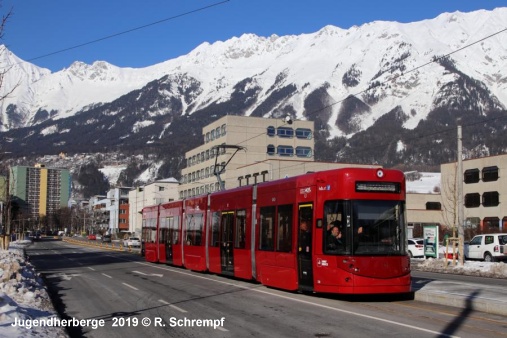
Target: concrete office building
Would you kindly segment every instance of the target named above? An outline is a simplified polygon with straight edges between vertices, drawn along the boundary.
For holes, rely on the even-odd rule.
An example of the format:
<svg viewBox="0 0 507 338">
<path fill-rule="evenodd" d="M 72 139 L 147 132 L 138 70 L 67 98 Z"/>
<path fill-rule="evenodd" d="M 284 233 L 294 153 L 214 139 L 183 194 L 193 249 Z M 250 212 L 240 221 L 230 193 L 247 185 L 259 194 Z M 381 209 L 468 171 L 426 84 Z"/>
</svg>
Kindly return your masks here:
<svg viewBox="0 0 507 338">
<path fill-rule="evenodd" d="M 463 190 L 463 200 L 458 202 L 464 204 L 464 215 L 465 231 L 498 232 L 507 232 L 507 154 L 503 155 L 491 156 L 463 161 L 463 181 L 461 182 Z M 458 188 L 457 176 L 458 164 L 454 162 L 441 165 L 442 183 L 442 202 L 445 213 L 445 217 L 452 223 L 457 223 L 457 210 L 454 206 L 456 205 Z"/>
<path fill-rule="evenodd" d="M 285 160 L 286 166 L 298 167 L 301 163 L 314 161 L 314 123 L 310 121 L 291 121 L 283 119 L 276 119 L 227 115 L 203 128 L 203 145 L 191 150 L 186 153 L 187 167 L 182 170 L 182 178 L 180 188 L 180 198 L 202 194 L 220 190 L 220 185 L 214 172 L 221 172 L 220 177 L 224 184 L 225 189 L 230 189 L 241 185 L 252 184 L 258 180 L 276 179 L 283 174 L 280 170 L 283 165 L 275 164 L 270 160 Z M 257 165 L 250 173 L 244 168 L 237 173 L 237 169 L 246 165 Z"/>
</svg>

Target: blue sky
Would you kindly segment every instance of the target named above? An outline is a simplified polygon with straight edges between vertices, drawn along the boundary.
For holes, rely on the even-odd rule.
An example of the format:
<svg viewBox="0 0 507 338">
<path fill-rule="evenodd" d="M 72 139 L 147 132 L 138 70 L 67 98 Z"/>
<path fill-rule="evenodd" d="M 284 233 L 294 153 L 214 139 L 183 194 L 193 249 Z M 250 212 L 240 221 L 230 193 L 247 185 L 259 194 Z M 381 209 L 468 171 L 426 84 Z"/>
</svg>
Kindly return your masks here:
<svg viewBox="0 0 507 338">
<path fill-rule="evenodd" d="M 442 13 L 455 11 L 468 12 L 480 9 L 491 9 L 507 6 L 507 1 L 487 0 L 429 0 L 425 1 L 397 0 L 390 1 L 366 0 L 343 1 L 339 0 L 189 0 L 89 0 L 85 1 L 53 0 L 0 0 L 2 16 L 12 7 L 13 15 L 4 30 L 3 43 L 19 57 L 36 65 L 55 71 L 68 67 L 76 60 L 91 64 L 99 59 L 121 67 L 145 67 L 186 54 L 203 42 L 223 41 L 249 32 L 262 36 L 312 33 L 327 25 L 333 25 L 345 29 L 373 21 L 395 21 L 405 23 L 434 18 Z M 82 47 L 61 51 L 84 43 Z M 117 34 L 121 34 L 111 38 L 103 39 Z"/>
</svg>

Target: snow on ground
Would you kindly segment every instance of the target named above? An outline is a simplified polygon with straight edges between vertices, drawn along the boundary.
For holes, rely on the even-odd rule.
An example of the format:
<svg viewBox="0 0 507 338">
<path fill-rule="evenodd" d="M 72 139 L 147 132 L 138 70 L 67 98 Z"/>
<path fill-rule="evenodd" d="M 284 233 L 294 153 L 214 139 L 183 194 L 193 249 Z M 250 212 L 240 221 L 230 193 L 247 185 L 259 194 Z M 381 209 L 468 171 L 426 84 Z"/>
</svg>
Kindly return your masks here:
<svg viewBox="0 0 507 338">
<path fill-rule="evenodd" d="M 29 262 L 24 259 L 23 247 L 30 244 L 30 241 L 13 242 L 9 250 L 0 250 L 0 338 L 29 337 L 68 337 L 64 329 L 60 327 L 35 327 L 27 328 L 31 325 L 26 324 L 36 320 L 48 321 L 52 318 L 59 318 L 52 304 L 43 281 Z M 23 326 L 17 323 L 25 323 Z"/>
<path fill-rule="evenodd" d="M 43 281 L 32 265 L 24 257 L 23 248 L 30 245 L 31 241 L 18 241 L 11 243 L 10 250 L 0 250 L 0 338 L 29 337 L 51 338 L 58 337 L 68 337 L 64 329 L 55 325 L 51 326 L 33 326 L 29 328 L 25 327 L 27 322 L 35 325 L 35 320 L 51 323 L 52 318 L 59 319 L 51 302 Z M 413 270 L 418 270 L 461 274 L 500 278 L 507 278 L 507 264 L 502 263 L 471 262 L 467 260 L 463 266 L 453 266 L 451 260 L 435 259 L 414 259 L 412 264 Z M 12 326 L 20 321 L 23 325 Z"/>
<path fill-rule="evenodd" d="M 411 181 L 407 179 L 406 186 L 407 193 L 435 193 L 435 187 L 439 187 L 437 188 L 440 189 L 440 185 L 441 173 L 421 172 L 421 177 L 415 181 Z"/>
<path fill-rule="evenodd" d="M 122 171 L 126 169 L 126 165 L 118 165 L 116 166 L 107 166 L 103 168 L 100 168 L 99 171 L 107 178 L 109 182 L 113 185 L 117 184 L 120 175 Z"/>
</svg>

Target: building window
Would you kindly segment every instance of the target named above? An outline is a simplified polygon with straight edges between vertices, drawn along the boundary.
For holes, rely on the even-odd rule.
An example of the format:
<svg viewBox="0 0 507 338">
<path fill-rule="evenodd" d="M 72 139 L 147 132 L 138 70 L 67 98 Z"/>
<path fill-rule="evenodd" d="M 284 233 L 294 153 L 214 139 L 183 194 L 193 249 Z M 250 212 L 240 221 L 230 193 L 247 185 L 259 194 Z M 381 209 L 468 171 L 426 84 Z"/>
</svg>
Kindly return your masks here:
<svg viewBox="0 0 507 338">
<path fill-rule="evenodd" d="M 215 140 L 215 130 L 212 130 L 211 133 L 211 139 L 210 137 L 211 141 Z"/>
<path fill-rule="evenodd" d="M 499 231 L 500 219 L 497 217 L 485 217 L 483 220 L 483 232 L 486 233 L 490 233 L 497 232 Z"/>
<path fill-rule="evenodd" d="M 441 210 L 441 203 L 439 202 L 427 202 L 426 205 L 426 210 Z"/>
<path fill-rule="evenodd" d="M 206 143 L 210 141 L 210 134 L 208 131 L 206 134 Z"/>
<path fill-rule="evenodd" d="M 221 127 L 221 135 L 224 136 L 226 135 L 226 126 L 224 123 Z"/>
<path fill-rule="evenodd" d="M 299 157 L 311 157 L 312 155 L 312 149 L 309 147 L 304 147 L 298 146 L 300 147 L 296 147 L 296 156 Z"/>
<path fill-rule="evenodd" d="M 163 186 L 158 186 L 158 191 L 164 191 L 165 189 L 165 187 Z"/>
<path fill-rule="evenodd" d="M 498 206 L 499 204 L 499 193 L 495 191 L 491 191 L 493 192 L 484 192 L 482 196 L 482 203 L 484 207 L 491 207 Z"/>
<path fill-rule="evenodd" d="M 480 225 L 480 221 L 481 221 L 479 217 L 467 217 L 465 221 L 465 228 L 472 229 L 479 229 Z"/>
<path fill-rule="evenodd" d="M 301 139 L 310 139 L 312 138 L 312 134 L 311 129 L 305 128 L 297 128 L 296 131 L 296 138 Z"/>
<path fill-rule="evenodd" d="M 267 129 L 267 135 L 272 137 L 275 136 L 275 127 L 271 126 L 268 126 Z"/>
<path fill-rule="evenodd" d="M 466 184 L 477 183 L 478 183 L 480 178 L 479 173 L 479 169 L 468 169 L 470 170 L 466 170 L 464 174 L 464 181 Z"/>
<path fill-rule="evenodd" d="M 267 154 L 270 155 L 274 155 L 275 153 L 275 146 L 271 144 L 267 146 Z"/>
<path fill-rule="evenodd" d="M 277 152 L 279 156 L 293 156 L 294 154 L 294 150 L 292 146 L 287 146 L 281 145 L 277 147 Z"/>
<path fill-rule="evenodd" d="M 482 173 L 482 178 L 483 182 L 497 181 L 498 179 L 498 167 L 496 166 L 490 166 L 492 167 L 487 167 L 483 168 Z"/>
<path fill-rule="evenodd" d="M 465 207 L 469 208 L 473 208 L 481 206 L 480 205 L 480 194 L 478 193 L 471 193 L 465 195 Z"/>
<path fill-rule="evenodd" d="M 284 138 L 292 138 L 294 135 L 294 131 L 292 128 L 286 127 L 279 127 L 277 130 L 277 136 Z"/>
</svg>

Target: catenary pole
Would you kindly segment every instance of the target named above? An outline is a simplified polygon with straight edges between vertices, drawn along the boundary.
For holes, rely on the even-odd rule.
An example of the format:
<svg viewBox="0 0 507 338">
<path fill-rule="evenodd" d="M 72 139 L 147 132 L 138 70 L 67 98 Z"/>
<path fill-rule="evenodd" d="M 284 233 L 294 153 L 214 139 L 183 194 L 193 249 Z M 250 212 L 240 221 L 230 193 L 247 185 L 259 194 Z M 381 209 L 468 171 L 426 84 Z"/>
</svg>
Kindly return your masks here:
<svg viewBox="0 0 507 338">
<path fill-rule="evenodd" d="M 464 209 L 463 202 L 464 204 L 463 195 L 463 177 L 462 144 L 462 130 L 461 121 L 459 118 L 458 121 L 457 137 L 458 155 L 457 185 L 458 194 L 457 198 L 458 208 L 458 218 L 457 222 L 458 234 L 458 240 L 459 264 L 464 266 Z"/>
</svg>

